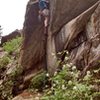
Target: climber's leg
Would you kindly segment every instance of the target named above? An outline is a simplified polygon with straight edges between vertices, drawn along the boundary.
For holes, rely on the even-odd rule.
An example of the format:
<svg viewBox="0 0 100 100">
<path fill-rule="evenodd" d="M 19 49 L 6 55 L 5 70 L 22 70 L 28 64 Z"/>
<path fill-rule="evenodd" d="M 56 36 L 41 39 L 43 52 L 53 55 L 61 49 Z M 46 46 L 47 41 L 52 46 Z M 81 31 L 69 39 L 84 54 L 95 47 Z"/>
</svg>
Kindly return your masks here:
<svg viewBox="0 0 100 100">
<path fill-rule="evenodd" d="M 50 17 L 46 16 L 44 22 L 45 27 L 48 27 L 49 22 L 49 18 Z"/>
<path fill-rule="evenodd" d="M 49 9 L 45 9 L 42 11 L 44 18 L 44 26 L 47 27 L 49 23 Z"/>
</svg>

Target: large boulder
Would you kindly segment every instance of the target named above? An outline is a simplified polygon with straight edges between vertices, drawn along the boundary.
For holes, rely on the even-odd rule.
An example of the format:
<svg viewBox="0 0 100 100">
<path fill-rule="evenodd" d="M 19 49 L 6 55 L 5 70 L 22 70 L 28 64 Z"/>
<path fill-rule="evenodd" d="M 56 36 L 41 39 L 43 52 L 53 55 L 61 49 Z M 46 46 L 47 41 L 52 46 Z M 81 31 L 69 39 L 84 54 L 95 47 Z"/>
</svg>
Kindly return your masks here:
<svg viewBox="0 0 100 100">
<path fill-rule="evenodd" d="M 24 39 L 23 44 L 21 51 L 20 63 L 24 70 L 26 76 L 33 71 L 37 71 L 39 70 L 47 67 L 48 71 L 53 74 L 56 69 L 56 64 L 57 60 L 56 56 L 57 52 L 61 51 L 66 49 L 70 51 L 70 58 L 73 63 L 82 68 L 88 66 L 92 62 L 97 63 L 100 56 L 99 47 L 100 49 L 100 36 L 99 38 L 100 32 L 99 27 L 99 22 L 100 18 L 98 17 L 100 13 L 99 8 L 100 10 L 99 4 L 99 0 L 74 0 L 76 1 L 70 0 L 60 0 L 51 0 L 50 3 L 50 11 L 51 9 L 50 16 L 50 21 L 48 29 L 48 35 L 44 35 L 44 30 L 43 17 L 40 22 L 38 18 L 38 13 L 39 9 L 38 6 L 38 2 L 34 2 L 34 0 L 30 0 L 28 3 L 26 11 L 25 20 L 23 29 L 24 35 L 23 34 Z M 97 64 L 94 65 L 97 66 Z"/>
<path fill-rule="evenodd" d="M 100 10 L 99 3 L 98 1 L 97 3 L 84 12 L 74 19 L 64 26 L 60 32 L 56 36 L 56 47 L 57 52 L 64 50 L 62 49 L 67 49 L 70 53 L 70 57 L 72 62 L 80 69 L 83 69 L 83 67 L 86 67 L 90 61 L 90 60 L 94 59 L 95 55 L 97 57 L 94 53 L 94 56 L 92 57 L 90 57 L 90 53 L 91 54 L 93 55 L 92 51 L 94 50 L 91 51 L 92 46 L 91 42 L 91 40 L 93 44 L 98 44 L 98 48 L 99 44 L 98 39 L 99 33 L 100 35 L 99 29 L 99 25 L 100 24 L 96 25 L 95 24 L 99 23 L 100 18 L 97 16 L 100 16 L 99 13 L 99 8 Z M 94 52 L 99 52 L 99 48 L 98 50 L 96 47 L 96 50 L 96 51 Z M 98 60 L 94 60 L 96 61 L 96 64 L 98 64 Z M 98 57 L 99 57 L 99 53 L 98 53 Z M 96 42 L 94 40 L 95 38 Z M 95 31 L 96 29 L 96 33 Z M 97 31 L 98 29 L 98 33 Z M 94 22 L 95 21 L 97 22 Z"/>
<path fill-rule="evenodd" d="M 46 49 L 45 48 L 46 44 L 44 36 L 45 38 L 45 36 L 43 32 L 44 32 L 43 21 L 39 21 L 38 19 L 38 15 L 39 7 L 38 9 L 38 4 L 36 1 L 35 3 L 30 1 L 27 6 L 27 8 L 26 12 L 24 25 L 23 29 L 24 35 L 24 39 L 21 51 L 21 65 L 23 66 L 26 73 L 29 72 L 30 74 L 32 70 L 38 69 L 38 70 L 44 67 L 45 65 L 46 67 L 45 62 L 45 53 Z"/>
<path fill-rule="evenodd" d="M 74 60 L 76 59 L 72 57 L 74 56 L 75 57 L 77 56 L 76 53 L 80 55 L 80 57 L 83 56 L 79 54 L 80 50 L 85 50 L 86 49 L 87 53 L 90 50 L 90 48 L 83 48 L 81 47 L 79 51 L 75 50 L 74 49 L 79 48 L 82 43 L 85 43 L 86 39 L 88 43 L 87 36 L 86 34 L 85 36 L 85 28 L 91 17 L 94 12 L 95 15 L 95 11 L 98 6 L 100 2 L 99 0 L 95 1 L 97 0 L 88 1 L 90 0 L 85 1 L 81 0 L 80 1 L 78 0 L 74 2 L 70 0 L 71 1 L 63 1 L 63 2 L 59 0 L 53 0 L 55 1 L 51 1 L 51 8 L 50 25 L 48 30 L 47 47 L 47 63 L 48 71 L 51 73 L 53 73 L 56 69 L 57 58 L 55 57 L 57 53 L 58 52 L 67 49 L 70 53 L 70 58 L 73 63 L 79 67 L 77 68 L 83 69 L 82 67 L 86 68 L 84 67 L 88 66 L 86 64 L 84 66 L 84 62 L 85 63 L 87 58 L 85 57 L 83 61 L 83 59 L 79 60 L 80 59 L 78 56 L 78 60 Z M 66 31 L 64 31 L 59 33 L 59 32 L 61 29 Z M 87 44 L 87 45 L 88 47 L 89 45 Z M 97 62 L 97 60 L 94 61 Z M 87 54 L 85 55 L 88 56 Z M 78 61 L 79 63 L 76 62 Z M 53 52 L 53 56 L 52 54 Z M 98 14 L 99 16 L 99 13 Z M 73 49 L 73 52 L 72 50 Z"/>
<path fill-rule="evenodd" d="M 1 44 L 0 45 L 1 45 L 6 42 L 15 38 L 21 36 L 22 30 L 17 30 L 16 28 L 16 30 L 9 34 L 5 36 L 2 36 L 1 40 Z"/>
<path fill-rule="evenodd" d="M 53 33 L 58 32 L 59 29 L 60 31 L 60 27 L 61 29 L 64 25 L 65 24 L 72 20 L 72 19 L 76 17 L 88 9 L 92 6 L 98 1 L 100 0 L 74 0 L 76 1 L 70 0 L 62 0 L 64 1 L 60 0 L 51 0 L 51 30 Z"/>
<path fill-rule="evenodd" d="M 86 25 L 84 30 L 85 38 L 86 36 L 86 41 L 85 41 L 79 45 L 76 51 L 76 48 L 73 49 L 71 53 L 73 53 L 75 51 L 77 52 L 72 55 L 74 55 L 73 60 L 74 63 L 79 67 L 83 67 L 84 69 L 83 74 L 85 74 L 87 70 L 99 68 L 100 64 L 100 2 L 98 6 L 92 15 L 90 19 Z"/>
</svg>

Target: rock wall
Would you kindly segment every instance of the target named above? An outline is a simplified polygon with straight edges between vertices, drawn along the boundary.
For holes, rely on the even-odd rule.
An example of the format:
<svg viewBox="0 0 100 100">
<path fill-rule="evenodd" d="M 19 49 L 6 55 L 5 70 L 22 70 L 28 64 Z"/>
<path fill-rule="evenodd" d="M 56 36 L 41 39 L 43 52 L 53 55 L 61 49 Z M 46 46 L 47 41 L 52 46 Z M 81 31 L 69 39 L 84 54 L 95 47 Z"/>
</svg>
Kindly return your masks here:
<svg viewBox="0 0 100 100">
<path fill-rule="evenodd" d="M 36 71 L 44 68 L 47 66 L 49 72 L 53 73 L 56 69 L 56 60 L 57 62 L 56 53 L 65 49 L 69 50 L 70 54 L 70 58 L 71 60 L 79 69 L 88 68 L 90 68 L 86 66 L 91 66 L 92 68 L 91 64 L 95 67 L 99 64 L 100 54 L 100 27 L 100 4 L 99 0 L 69 0 L 63 0 L 63 3 L 62 0 L 50 0 L 50 24 L 48 30 L 48 35 L 44 35 L 44 30 L 43 17 L 41 21 L 39 21 L 38 17 L 38 13 L 39 9 L 38 6 L 38 2 L 34 2 L 34 0 L 30 0 L 28 3 L 26 11 L 24 26 L 23 28 L 24 32 L 24 38 L 23 45 L 21 51 L 20 63 L 24 68 L 26 75 L 32 72 L 32 71 Z"/>
<path fill-rule="evenodd" d="M 99 31 L 100 25 L 99 26 L 100 17 L 99 19 L 100 15 L 99 8 L 100 10 L 100 4 L 98 5 L 99 2 L 97 2 L 97 3 L 84 12 L 74 19 L 64 26 L 64 27 L 58 35 L 57 33 L 56 40 L 56 44 L 57 52 L 62 51 L 64 49 L 65 49 L 69 50 L 70 54 L 70 56 L 72 63 L 76 65 L 79 69 L 82 69 L 87 66 L 91 66 L 91 67 L 95 65 L 96 66 L 98 65 L 100 57 L 99 54 L 100 56 L 100 50 L 97 48 L 99 48 L 100 40 L 99 36 L 100 34 L 100 29 Z M 95 59 L 95 63 L 93 62 L 94 60 L 92 59 Z M 89 64 L 92 63 L 92 66 Z M 96 47 L 93 46 L 96 45 Z M 95 51 L 95 55 L 94 53 Z M 65 45 L 62 45 L 63 44 Z M 97 59 L 99 60 L 96 60 Z"/>
<path fill-rule="evenodd" d="M 50 24 L 48 32 L 47 47 L 47 64 L 48 70 L 52 73 L 53 70 L 56 70 L 55 66 L 57 61 L 56 62 L 56 58 L 52 56 L 52 54 L 53 52 L 55 56 L 57 53 L 58 52 L 66 49 L 70 52 L 70 56 L 71 62 L 77 66 L 77 68 L 83 70 L 83 68 L 90 68 L 87 66 L 91 66 L 88 64 L 90 63 L 89 56 L 91 55 L 89 55 L 91 47 L 89 46 L 91 46 L 89 42 L 92 39 L 87 37 L 86 27 L 89 22 L 89 21 L 91 18 L 92 14 L 95 14 L 95 11 L 100 8 L 99 7 L 98 4 L 99 6 L 100 1 L 96 0 L 90 1 L 78 1 L 78 0 L 74 2 L 75 1 L 63 1 L 63 2 L 59 0 L 59 1 L 54 0 L 54 1 L 51 2 L 51 14 L 50 19 L 51 17 Z M 95 63 L 98 64 L 99 61 L 95 59 Z M 84 46 L 80 47 L 81 44 L 85 44 Z M 99 12 L 97 15 L 99 16 Z M 60 32 L 58 31 L 63 30 Z M 98 34 L 100 34 L 99 31 Z M 83 52 L 84 50 L 84 54 Z M 81 55 L 80 53 L 81 51 Z M 99 19 L 98 20 L 99 22 Z M 96 65 L 95 66 L 96 68 Z"/>
<path fill-rule="evenodd" d="M 45 64 L 46 60 L 45 57 L 46 53 L 45 55 L 46 49 L 46 41 L 44 37 L 45 37 L 44 33 L 43 33 L 44 31 L 43 18 L 41 20 L 43 21 L 39 21 L 38 16 L 39 11 L 38 4 L 37 2 L 33 2 L 32 0 L 28 3 L 26 11 L 24 26 L 23 29 L 23 34 L 24 32 L 23 36 L 24 38 L 23 45 L 21 51 L 21 57 L 20 62 L 23 67 L 24 67 L 25 73 L 26 76 L 37 71 L 37 70 L 41 70 L 42 68 L 46 66 L 46 62 Z"/>
<path fill-rule="evenodd" d="M 21 30 L 16 30 L 11 33 L 7 35 L 2 37 L 1 42 L 1 44 L 0 45 L 1 45 L 6 42 L 15 38 L 18 36 L 21 36 L 22 32 Z"/>
<path fill-rule="evenodd" d="M 65 43 L 64 48 L 70 51 L 70 58 L 71 58 L 72 63 L 74 63 L 79 69 L 82 69 L 84 68 L 87 67 L 87 69 L 96 68 L 100 65 L 99 59 L 100 59 L 100 50 L 99 50 L 100 49 L 100 18 L 99 17 L 100 17 L 100 4 L 98 5 L 98 3 L 95 5 L 92 6 L 92 7 L 83 13 L 76 18 L 71 21 L 72 21 L 67 24 L 67 25 L 65 25 L 65 28 L 62 29 L 62 31 L 65 29 L 64 33 L 65 35 L 64 36 L 62 32 L 58 34 L 61 34 L 62 33 L 62 36 L 65 37 L 65 40 L 64 39 L 61 39 L 61 40 L 64 40 L 64 42 L 63 43 L 60 43 L 61 44 Z M 59 37 L 61 37 L 61 35 L 58 35 Z M 95 9 L 95 7 L 97 8 Z M 59 45 L 59 44 L 56 44 Z M 89 14 L 89 15 L 88 15 Z M 61 45 L 62 46 L 62 45 Z M 58 51 L 59 51 L 59 50 Z"/>
</svg>

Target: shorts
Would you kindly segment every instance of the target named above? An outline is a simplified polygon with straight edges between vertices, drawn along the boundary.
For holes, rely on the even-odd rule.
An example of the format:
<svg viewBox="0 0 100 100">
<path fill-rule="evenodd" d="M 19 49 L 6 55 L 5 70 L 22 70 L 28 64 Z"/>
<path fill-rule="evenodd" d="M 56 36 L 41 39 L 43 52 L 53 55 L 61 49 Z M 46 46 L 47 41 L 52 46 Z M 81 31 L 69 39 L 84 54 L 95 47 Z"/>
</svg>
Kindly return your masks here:
<svg viewBox="0 0 100 100">
<path fill-rule="evenodd" d="M 47 17 L 49 16 L 49 9 L 44 9 L 42 12 L 43 15 Z"/>
</svg>

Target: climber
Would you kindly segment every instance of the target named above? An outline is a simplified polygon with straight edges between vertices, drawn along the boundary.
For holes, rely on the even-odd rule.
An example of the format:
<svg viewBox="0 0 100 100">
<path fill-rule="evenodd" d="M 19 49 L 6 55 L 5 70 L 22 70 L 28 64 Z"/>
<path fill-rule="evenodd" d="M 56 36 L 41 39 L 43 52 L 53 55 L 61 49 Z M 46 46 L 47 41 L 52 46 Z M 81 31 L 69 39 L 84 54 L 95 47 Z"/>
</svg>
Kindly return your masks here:
<svg viewBox="0 0 100 100">
<path fill-rule="evenodd" d="M 39 16 L 41 16 L 41 14 L 44 18 L 44 21 L 45 31 L 48 26 L 49 22 L 49 0 L 38 0 L 39 4 Z"/>
</svg>

